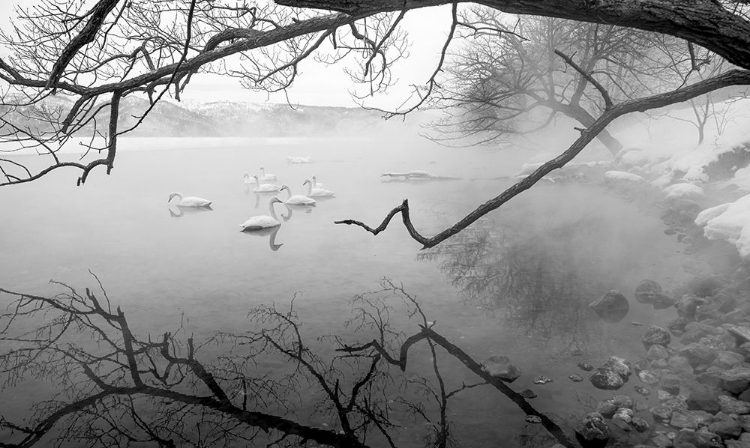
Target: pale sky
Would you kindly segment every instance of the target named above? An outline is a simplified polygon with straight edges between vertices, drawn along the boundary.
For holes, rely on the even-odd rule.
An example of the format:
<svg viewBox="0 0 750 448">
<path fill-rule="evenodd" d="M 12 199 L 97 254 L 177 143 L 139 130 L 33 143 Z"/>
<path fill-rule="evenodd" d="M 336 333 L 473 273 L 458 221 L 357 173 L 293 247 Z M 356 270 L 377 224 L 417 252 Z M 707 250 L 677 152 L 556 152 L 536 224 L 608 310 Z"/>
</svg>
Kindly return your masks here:
<svg viewBox="0 0 750 448">
<path fill-rule="evenodd" d="M 450 6 L 442 6 L 407 12 L 401 26 L 409 33 L 409 58 L 398 61 L 393 70 L 393 78 L 398 80 L 395 87 L 390 88 L 388 96 L 381 96 L 375 101 L 369 100 L 368 105 L 377 107 L 394 108 L 402 103 L 409 95 L 411 91 L 410 84 L 424 84 L 433 72 L 450 23 Z M 342 106 L 357 106 L 349 92 L 356 86 L 343 71 L 343 66 L 337 65 L 326 67 L 310 59 L 297 66 L 301 74 L 289 91 L 289 100 L 294 104 Z M 264 93 L 253 92 L 240 87 L 237 80 L 224 78 L 213 75 L 200 75 L 194 77 L 183 96 L 184 99 L 197 100 L 224 100 L 283 103 L 287 100 L 282 92 L 271 96 Z M 36 0 L 0 0 L 0 27 L 8 26 L 13 4 L 32 5 Z M 331 46 L 326 42 L 319 50 L 324 51 Z"/>
</svg>

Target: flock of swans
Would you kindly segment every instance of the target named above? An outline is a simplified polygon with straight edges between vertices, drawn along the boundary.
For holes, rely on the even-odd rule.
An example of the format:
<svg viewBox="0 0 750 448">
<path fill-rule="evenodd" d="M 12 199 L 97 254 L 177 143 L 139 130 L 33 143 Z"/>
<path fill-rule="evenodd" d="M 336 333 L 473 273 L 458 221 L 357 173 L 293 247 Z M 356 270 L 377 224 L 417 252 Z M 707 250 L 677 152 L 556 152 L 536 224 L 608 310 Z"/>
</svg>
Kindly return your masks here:
<svg viewBox="0 0 750 448">
<path fill-rule="evenodd" d="M 335 192 L 324 189 L 322 184 L 318 183 L 315 175 L 303 182 L 302 187 L 307 186 L 307 194 L 294 194 L 287 184 L 278 185 L 274 184 L 278 179 L 276 175 L 265 172 L 265 168 L 261 166 L 259 175 L 250 176 L 248 172 L 244 172 L 243 181 L 248 186 L 254 185 L 253 192 L 260 194 L 273 194 L 268 203 L 269 215 L 252 216 L 239 226 L 243 232 L 256 232 L 276 228 L 281 224 L 274 210 L 274 204 L 281 203 L 289 206 L 308 207 L 314 207 L 317 201 L 312 198 L 335 198 Z M 211 209 L 212 201 L 198 197 L 185 196 L 176 192 L 169 195 L 168 204 L 177 206 L 179 210 L 183 208 L 196 209 Z M 286 190 L 288 197 L 283 201 L 274 195 Z M 177 202 L 173 204 L 173 199 L 177 197 Z M 173 216 L 180 216 L 174 213 Z"/>
</svg>

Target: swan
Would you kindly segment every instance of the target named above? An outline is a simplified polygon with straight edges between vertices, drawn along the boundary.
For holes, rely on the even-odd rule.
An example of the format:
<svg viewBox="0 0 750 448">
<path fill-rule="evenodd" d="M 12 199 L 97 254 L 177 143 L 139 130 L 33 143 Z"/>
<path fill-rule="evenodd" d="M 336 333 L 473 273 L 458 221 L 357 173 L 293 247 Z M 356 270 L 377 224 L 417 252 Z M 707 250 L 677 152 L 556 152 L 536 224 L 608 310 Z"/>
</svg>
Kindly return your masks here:
<svg viewBox="0 0 750 448">
<path fill-rule="evenodd" d="M 269 174 L 265 173 L 264 167 L 262 165 L 260 168 L 261 175 L 259 179 L 263 181 L 276 181 L 278 177 L 274 174 Z"/>
<path fill-rule="evenodd" d="M 276 203 L 283 203 L 280 199 L 274 197 L 269 200 L 269 208 L 270 216 L 264 215 L 253 216 L 243 223 L 238 226 L 242 227 L 241 231 L 255 231 L 272 228 L 280 225 L 273 206 Z"/>
<path fill-rule="evenodd" d="M 309 197 L 302 195 L 293 195 L 290 189 L 287 185 L 282 185 L 281 190 L 286 189 L 289 195 L 285 203 L 291 205 L 307 205 L 314 206 L 316 202 L 315 200 Z"/>
<path fill-rule="evenodd" d="M 287 157 L 287 162 L 289 163 L 298 164 L 311 163 L 312 161 L 310 157 L 309 157 L 288 156 Z"/>
<path fill-rule="evenodd" d="M 323 183 L 321 183 L 317 182 L 317 179 L 315 175 L 313 175 L 312 178 L 312 188 L 324 188 L 324 187 Z"/>
<path fill-rule="evenodd" d="M 278 192 L 282 189 L 276 185 L 270 184 L 261 184 L 259 180 L 257 174 L 252 177 L 255 179 L 256 187 L 253 191 L 263 193 L 274 193 Z"/>
<path fill-rule="evenodd" d="M 211 208 L 212 201 L 208 200 L 202 198 L 189 196 L 183 197 L 181 193 L 175 192 L 170 194 L 168 201 L 169 204 L 175 196 L 179 200 L 176 205 L 179 207 L 196 207 Z"/>
<path fill-rule="evenodd" d="M 322 188 L 313 188 L 313 182 L 307 178 L 303 184 L 308 186 L 307 195 L 309 197 L 332 197 L 336 194 L 332 191 L 326 190 Z"/>
</svg>

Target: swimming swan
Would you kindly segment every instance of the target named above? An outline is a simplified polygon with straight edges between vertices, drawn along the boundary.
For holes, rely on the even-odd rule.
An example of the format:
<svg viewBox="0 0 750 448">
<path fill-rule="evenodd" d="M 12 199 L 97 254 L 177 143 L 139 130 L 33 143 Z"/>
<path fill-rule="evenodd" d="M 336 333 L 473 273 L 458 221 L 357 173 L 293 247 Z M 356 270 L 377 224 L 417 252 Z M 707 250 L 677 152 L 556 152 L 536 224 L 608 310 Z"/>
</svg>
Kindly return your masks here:
<svg viewBox="0 0 750 448">
<path fill-rule="evenodd" d="M 313 173 L 312 180 L 312 188 L 325 188 L 323 183 L 321 183 L 317 182 L 317 179 L 315 175 Z"/>
<path fill-rule="evenodd" d="M 315 200 L 309 197 L 302 195 L 293 195 L 290 189 L 287 185 L 282 185 L 281 190 L 286 189 L 289 195 L 284 204 L 297 205 L 307 205 L 314 206 L 316 202 Z"/>
<path fill-rule="evenodd" d="M 264 167 L 262 165 L 260 168 L 261 175 L 259 179 L 263 181 L 276 181 L 277 179 L 277 175 L 268 173 L 270 174 L 265 173 Z"/>
<path fill-rule="evenodd" d="M 332 191 L 326 190 L 322 188 L 313 188 L 313 182 L 307 178 L 303 184 L 308 186 L 307 195 L 309 197 L 332 197 L 336 194 Z"/>
<path fill-rule="evenodd" d="M 243 223 L 238 226 L 242 227 L 241 231 L 255 231 L 272 228 L 280 225 L 273 206 L 276 203 L 283 203 L 280 199 L 274 197 L 269 200 L 269 210 L 270 216 L 266 215 L 253 216 Z"/>
<path fill-rule="evenodd" d="M 179 207 L 196 207 L 211 208 L 212 201 L 197 197 L 190 197 L 192 196 L 183 197 L 181 193 L 175 192 L 170 194 L 168 201 L 169 204 L 175 196 L 180 200 L 175 204 Z"/>
<path fill-rule="evenodd" d="M 254 180 L 255 178 L 256 188 L 252 191 L 262 193 L 277 192 L 281 190 L 281 188 L 275 185 L 271 184 L 260 184 L 260 182 L 257 175 L 253 175 Z"/>
</svg>

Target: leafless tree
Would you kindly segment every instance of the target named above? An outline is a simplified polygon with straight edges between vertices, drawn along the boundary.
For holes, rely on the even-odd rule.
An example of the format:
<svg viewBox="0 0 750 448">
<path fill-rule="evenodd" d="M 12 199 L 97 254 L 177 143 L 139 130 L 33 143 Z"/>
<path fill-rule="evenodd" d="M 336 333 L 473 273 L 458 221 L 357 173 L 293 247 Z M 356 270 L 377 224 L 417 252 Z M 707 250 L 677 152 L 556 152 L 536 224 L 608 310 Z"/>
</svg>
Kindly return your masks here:
<svg viewBox="0 0 750 448">
<path fill-rule="evenodd" d="M 311 56 L 333 63 L 347 56 L 361 55 L 359 71 L 350 72 L 374 92 L 387 88 L 392 81 L 391 62 L 404 56 L 403 34 L 399 25 L 408 10 L 450 3 L 452 19 L 439 61 L 425 85 L 416 87 L 414 100 L 386 116 L 402 115 L 423 106 L 435 88 L 447 51 L 461 24 L 458 4 L 442 0 L 361 2 L 357 1 L 291 0 L 253 4 L 213 0 L 163 0 L 158 2 L 134 0 L 42 0 L 32 8 L 21 9 L 11 28 L 0 36 L 9 56 L 0 60 L 0 79 L 5 83 L 0 98 L 0 143 L 13 143 L 0 158 L 0 186 L 33 181 L 55 170 L 73 168 L 79 172 L 78 183 L 83 184 L 93 169 L 100 166 L 111 172 L 116 160 L 118 138 L 138 126 L 165 94 L 178 98 L 197 71 L 240 77 L 248 88 L 283 90 L 297 77 L 299 64 Z M 451 227 L 429 238 L 417 233 L 408 215 L 408 201 L 396 207 L 375 230 L 353 219 L 341 222 L 360 225 L 374 233 L 382 231 L 395 214 L 401 212 L 410 235 L 424 247 L 433 247 L 528 188 L 551 171 L 565 165 L 619 116 L 687 101 L 723 87 L 750 84 L 750 24 L 747 1 L 700 0 L 678 6 L 669 0 L 627 1 L 602 4 L 586 0 L 535 2 L 488 0 L 480 4 L 503 13 L 554 17 L 668 34 L 709 50 L 737 67 L 719 75 L 689 83 L 676 90 L 631 100 L 615 101 L 606 90 L 592 82 L 604 105 L 600 115 L 581 130 L 581 136 L 564 152 L 503 193 L 491 199 Z M 151 102 L 126 122 L 120 113 L 128 95 L 145 94 Z M 89 136 L 80 158 L 59 153 L 62 145 L 81 135 Z M 42 157 L 39 164 L 11 157 L 20 147 L 33 148 Z M 585 78 L 586 71 L 566 60 L 569 66 Z"/>
<path fill-rule="evenodd" d="M 694 66 L 684 43 L 676 38 L 612 25 L 590 24 L 548 17 L 526 16 L 513 20 L 491 8 L 475 7 L 463 12 L 459 19 L 463 32 L 455 39 L 461 43 L 446 64 L 445 74 L 437 85 L 430 105 L 443 111 L 444 117 L 433 126 L 437 133 L 434 137 L 437 141 L 467 140 L 471 143 L 492 144 L 510 134 L 530 134 L 548 126 L 560 114 L 588 127 L 610 104 L 674 89 L 681 85 Z M 622 144 L 605 129 L 597 137 L 614 155 L 622 149 Z"/>
</svg>

